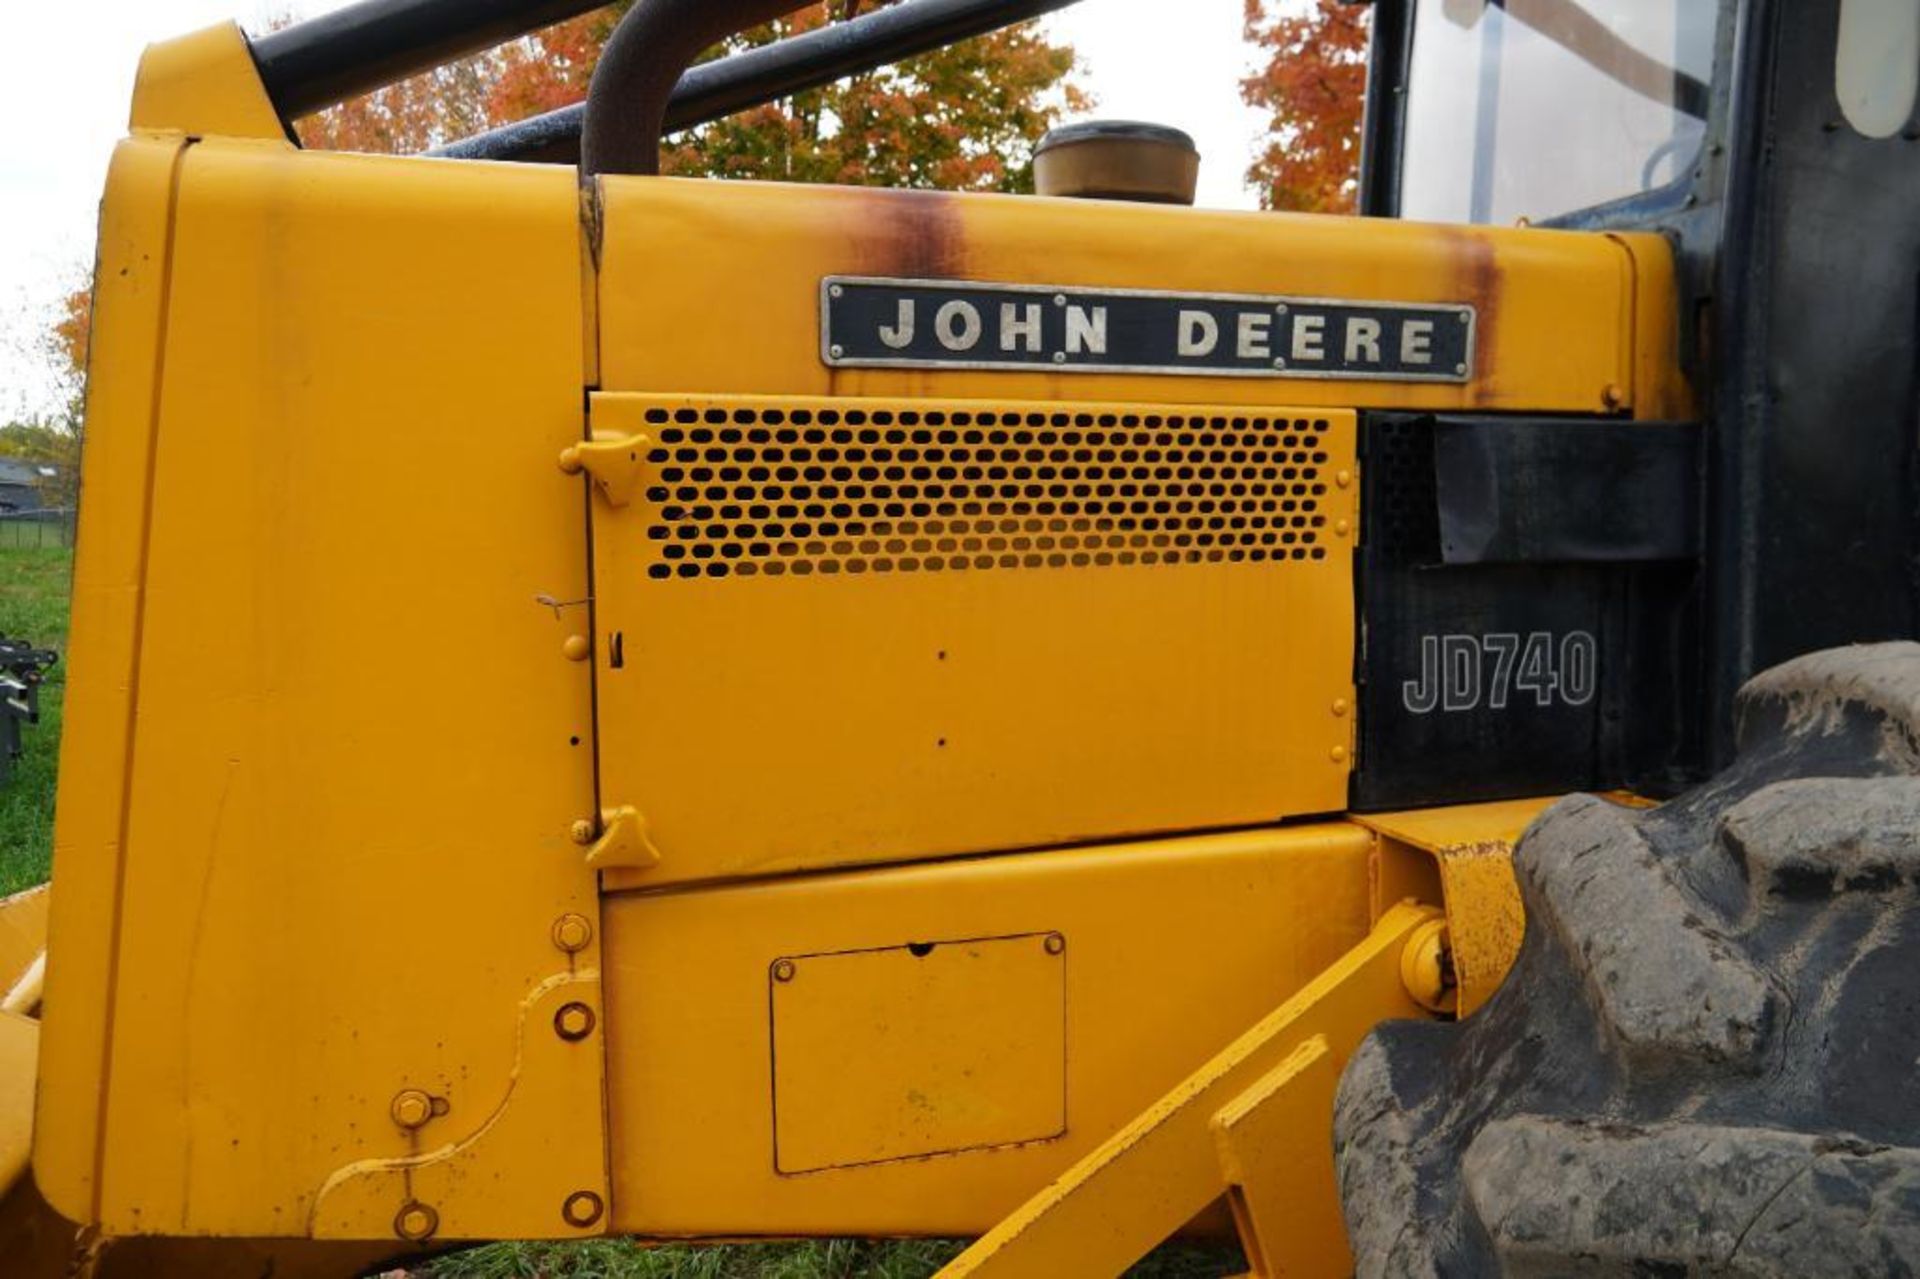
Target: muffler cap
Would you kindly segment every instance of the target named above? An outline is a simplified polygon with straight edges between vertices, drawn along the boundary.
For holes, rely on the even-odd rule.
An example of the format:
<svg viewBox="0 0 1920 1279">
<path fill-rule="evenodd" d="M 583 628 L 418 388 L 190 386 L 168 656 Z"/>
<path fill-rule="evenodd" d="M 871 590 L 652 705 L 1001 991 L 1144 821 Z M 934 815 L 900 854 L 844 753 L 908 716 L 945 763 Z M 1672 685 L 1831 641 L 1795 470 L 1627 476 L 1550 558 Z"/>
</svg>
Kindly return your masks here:
<svg viewBox="0 0 1920 1279">
<path fill-rule="evenodd" d="M 1143 122 L 1114 120 L 1077 123 L 1050 130 L 1036 146 L 1034 165 L 1036 192 L 1041 195 L 1190 205 L 1194 202 L 1200 156 L 1191 136 L 1176 128 Z"/>
</svg>

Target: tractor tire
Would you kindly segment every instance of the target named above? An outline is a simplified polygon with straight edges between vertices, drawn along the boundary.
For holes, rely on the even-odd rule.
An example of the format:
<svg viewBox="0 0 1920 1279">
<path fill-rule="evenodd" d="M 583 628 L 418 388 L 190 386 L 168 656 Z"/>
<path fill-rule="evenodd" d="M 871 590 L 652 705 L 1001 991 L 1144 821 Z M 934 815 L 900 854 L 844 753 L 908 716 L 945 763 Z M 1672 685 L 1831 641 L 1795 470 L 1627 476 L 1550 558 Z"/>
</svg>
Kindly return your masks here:
<svg viewBox="0 0 1920 1279">
<path fill-rule="evenodd" d="M 1737 761 L 1709 783 L 1655 809 L 1632 809 L 1591 796 L 1567 797 L 1539 816 L 1514 853 L 1528 923 L 1520 957 L 1499 992 L 1462 1024 L 1396 1022 L 1379 1026 L 1350 1060 L 1339 1089 L 1335 1125 L 1337 1172 L 1358 1276 L 1890 1276 L 1920 1272 L 1920 643 L 1891 643 L 1811 654 L 1755 677 L 1737 699 Z"/>
</svg>

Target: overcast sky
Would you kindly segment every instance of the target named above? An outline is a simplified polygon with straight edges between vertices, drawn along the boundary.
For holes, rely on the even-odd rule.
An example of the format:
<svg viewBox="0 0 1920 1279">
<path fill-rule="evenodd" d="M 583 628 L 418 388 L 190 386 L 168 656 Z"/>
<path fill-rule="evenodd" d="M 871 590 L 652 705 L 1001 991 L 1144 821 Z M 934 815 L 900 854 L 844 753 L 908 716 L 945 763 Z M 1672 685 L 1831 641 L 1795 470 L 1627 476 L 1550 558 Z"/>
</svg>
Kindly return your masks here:
<svg viewBox="0 0 1920 1279">
<path fill-rule="evenodd" d="M 146 43 L 232 18 L 254 27 L 287 10 L 308 16 L 343 6 L 333 0 L 5 0 L 0 21 L 0 421 L 51 408 L 54 397 L 40 344 L 63 295 L 84 281 L 91 264 L 97 203 L 111 146 L 123 132 L 136 60 Z M 1082 56 L 1086 82 L 1099 98 L 1095 114 L 1176 124 L 1195 136 L 1203 157 L 1199 204 L 1221 207 L 1254 207 L 1241 179 L 1260 129 L 1260 118 L 1240 103 L 1236 86 L 1252 58 L 1241 38 L 1241 0 L 1083 0 L 1047 21 L 1056 38 L 1072 43 Z"/>
</svg>

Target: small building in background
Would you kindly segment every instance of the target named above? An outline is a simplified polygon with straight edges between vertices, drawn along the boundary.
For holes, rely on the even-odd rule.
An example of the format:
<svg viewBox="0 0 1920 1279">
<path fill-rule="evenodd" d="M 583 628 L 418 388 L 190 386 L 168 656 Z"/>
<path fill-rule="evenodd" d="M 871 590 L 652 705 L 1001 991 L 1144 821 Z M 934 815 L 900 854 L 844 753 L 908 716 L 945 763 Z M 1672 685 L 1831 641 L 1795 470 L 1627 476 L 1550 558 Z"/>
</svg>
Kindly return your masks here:
<svg viewBox="0 0 1920 1279">
<path fill-rule="evenodd" d="M 61 475 L 61 469 L 55 464 L 11 458 L 0 458 L 0 514 L 32 513 L 48 509 L 53 505 L 48 499 L 50 493 L 57 488 Z"/>
</svg>

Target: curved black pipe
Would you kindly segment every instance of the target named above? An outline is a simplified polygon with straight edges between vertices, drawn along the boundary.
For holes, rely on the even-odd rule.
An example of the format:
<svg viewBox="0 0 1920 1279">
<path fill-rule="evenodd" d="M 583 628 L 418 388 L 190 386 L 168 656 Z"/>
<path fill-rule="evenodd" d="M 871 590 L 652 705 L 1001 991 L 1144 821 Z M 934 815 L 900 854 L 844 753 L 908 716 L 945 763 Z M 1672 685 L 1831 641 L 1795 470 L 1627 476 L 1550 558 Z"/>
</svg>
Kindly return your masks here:
<svg viewBox="0 0 1920 1279">
<path fill-rule="evenodd" d="M 722 39 L 800 8 L 807 0 L 641 0 L 622 20 L 605 47 L 591 79 L 582 126 L 582 177 L 604 173 L 651 174 L 658 173 L 659 147 L 669 102 L 682 74 L 700 53 Z"/>
<path fill-rule="evenodd" d="M 253 57 L 270 98 L 283 120 L 289 121 L 466 55 L 602 6 L 607 0 L 367 0 L 251 40 Z"/>
<path fill-rule="evenodd" d="M 682 75 L 667 104 L 662 132 L 669 134 L 743 110 L 1068 7 L 1077 0 L 904 0 L 897 4 L 691 68 Z M 428 153 L 449 158 L 575 162 L 579 157 L 584 104 L 575 104 L 444 145 Z"/>
</svg>

